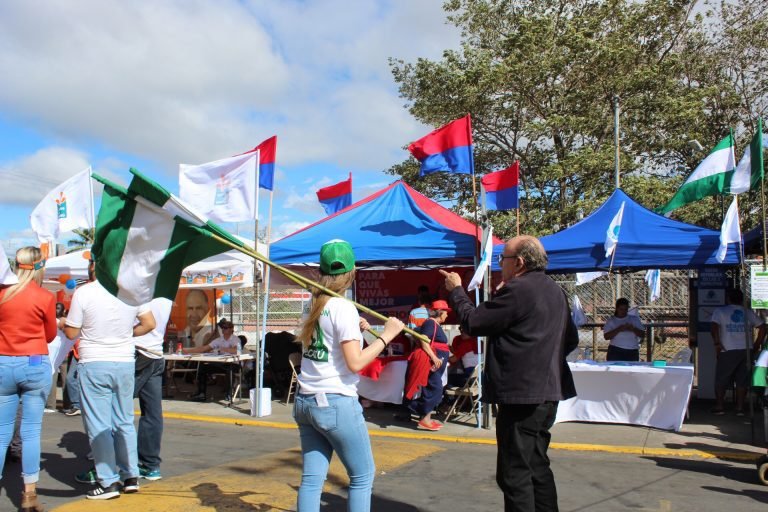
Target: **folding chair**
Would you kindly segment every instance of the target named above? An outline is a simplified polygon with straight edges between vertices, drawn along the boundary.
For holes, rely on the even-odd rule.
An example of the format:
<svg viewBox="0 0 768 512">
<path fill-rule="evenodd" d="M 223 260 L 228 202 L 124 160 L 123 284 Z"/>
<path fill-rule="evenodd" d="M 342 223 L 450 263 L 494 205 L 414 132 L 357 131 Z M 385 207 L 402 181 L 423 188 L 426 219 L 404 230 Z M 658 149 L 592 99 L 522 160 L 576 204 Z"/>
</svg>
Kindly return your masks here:
<svg viewBox="0 0 768 512">
<path fill-rule="evenodd" d="M 297 368 L 300 372 L 300 367 L 302 355 L 303 354 L 296 352 L 289 354 L 288 359 L 292 374 L 288 389 L 286 396 L 285 402 L 287 405 L 290 401 L 291 395 L 293 393 L 295 398 L 295 392 L 298 387 L 297 376 Z"/>
<path fill-rule="evenodd" d="M 167 370 L 170 377 L 169 388 L 173 388 L 174 390 L 179 391 L 178 385 L 176 382 L 176 376 L 179 374 L 184 374 L 195 373 L 194 381 L 196 383 L 199 366 L 199 362 L 183 361 L 170 361 L 170 363 Z M 177 363 L 185 363 L 181 367 L 177 367 Z"/>
<path fill-rule="evenodd" d="M 480 369 L 480 365 L 477 365 L 463 387 L 448 388 L 444 390 L 444 395 L 453 398 L 453 402 L 448 412 L 445 417 L 444 423 L 447 423 L 451 417 L 455 414 L 459 415 L 464 414 L 458 412 L 468 400 L 472 404 L 468 415 L 473 415 L 477 409 L 478 404 L 479 388 L 478 384 Z"/>
</svg>

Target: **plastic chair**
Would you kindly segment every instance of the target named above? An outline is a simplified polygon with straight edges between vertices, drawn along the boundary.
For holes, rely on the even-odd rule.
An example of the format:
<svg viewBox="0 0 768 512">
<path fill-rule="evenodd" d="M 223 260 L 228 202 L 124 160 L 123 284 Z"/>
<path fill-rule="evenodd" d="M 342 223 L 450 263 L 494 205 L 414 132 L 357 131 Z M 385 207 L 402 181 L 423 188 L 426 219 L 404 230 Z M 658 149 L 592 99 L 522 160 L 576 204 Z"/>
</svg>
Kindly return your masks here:
<svg viewBox="0 0 768 512">
<path fill-rule="evenodd" d="M 478 383 L 480 371 L 480 365 L 477 365 L 463 387 L 447 388 L 444 391 L 444 395 L 453 398 L 453 402 L 444 420 L 446 424 L 452 416 L 468 401 L 472 403 L 468 414 L 473 415 L 477 409 L 478 405 L 479 389 Z"/>
<path fill-rule="evenodd" d="M 671 358 L 670 363 L 690 363 L 691 358 L 692 354 L 692 350 L 689 348 L 684 348 L 679 351 Z"/>
<path fill-rule="evenodd" d="M 289 404 L 292 393 L 295 396 L 296 389 L 298 388 L 297 376 L 300 369 L 302 354 L 297 352 L 289 354 L 288 358 L 289 364 L 291 368 L 292 373 L 291 378 L 286 396 L 285 403 Z"/>
</svg>

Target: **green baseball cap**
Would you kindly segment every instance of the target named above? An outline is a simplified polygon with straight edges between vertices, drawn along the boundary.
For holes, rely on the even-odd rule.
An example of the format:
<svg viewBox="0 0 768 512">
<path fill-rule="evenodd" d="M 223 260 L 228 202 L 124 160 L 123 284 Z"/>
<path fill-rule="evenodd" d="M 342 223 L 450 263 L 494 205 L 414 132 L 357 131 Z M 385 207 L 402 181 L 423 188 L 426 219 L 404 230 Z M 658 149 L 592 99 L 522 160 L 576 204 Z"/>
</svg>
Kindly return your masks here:
<svg viewBox="0 0 768 512">
<path fill-rule="evenodd" d="M 355 258 L 353 250 L 350 244 L 344 240 L 334 239 L 323 244 L 320 250 L 320 269 L 324 274 L 331 275 L 336 275 L 352 271 L 355 267 Z"/>
</svg>

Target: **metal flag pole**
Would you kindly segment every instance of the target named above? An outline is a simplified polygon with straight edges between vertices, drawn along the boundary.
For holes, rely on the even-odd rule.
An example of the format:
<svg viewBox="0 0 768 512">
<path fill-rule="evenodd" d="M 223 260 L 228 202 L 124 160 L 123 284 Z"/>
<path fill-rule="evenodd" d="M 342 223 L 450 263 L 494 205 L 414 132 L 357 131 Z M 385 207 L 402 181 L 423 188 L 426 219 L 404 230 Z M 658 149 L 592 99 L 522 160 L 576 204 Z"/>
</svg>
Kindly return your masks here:
<svg viewBox="0 0 768 512">
<path fill-rule="evenodd" d="M 620 99 L 618 95 L 613 95 L 614 119 L 614 133 L 615 155 L 615 189 L 619 190 L 620 186 L 620 121 L 619 117 L 620 111 Z M 621 275 L 617 273 L 616 276 L 616 290 L 617 298 L 621 297 Z M 610 266 L 612 270 L 615 253 L 618 248 L 618 239 L 617 244 L 612 255 Z"/>
</svg>

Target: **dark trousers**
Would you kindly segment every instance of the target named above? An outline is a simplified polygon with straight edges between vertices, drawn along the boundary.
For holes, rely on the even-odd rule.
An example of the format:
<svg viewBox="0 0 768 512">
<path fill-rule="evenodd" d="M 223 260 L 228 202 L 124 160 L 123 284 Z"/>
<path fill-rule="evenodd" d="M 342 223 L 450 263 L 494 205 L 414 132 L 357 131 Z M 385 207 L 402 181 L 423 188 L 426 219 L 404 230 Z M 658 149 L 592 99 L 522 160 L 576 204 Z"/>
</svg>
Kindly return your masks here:
<svg viewBox="0 0 768 512">
<path fill-rule="evenodd" d="M 232 365 L 219 363 L 209 363 L 205 362 L 200 365 L 198 372 L 197 389 L 199 393 L 205 394 L 207 391 L 207 382 L 208 376 L 215 373 L 218 374 L 226 374 L 228 377 L 225 382 L 224 388 L 226 394 L 229 394 L 230 390 L 230 382 L 232 367 Z"/>
<path fill-rule="evenodd" d="M 558 512 L 556 485 L 547 454 L 551 436 L 549 430 L 554 423 L 558 402 L 546 402 L 541 404 L 499 405 L 496 428 L 498 450 L 497 455 L 497 482 L 504 495 L 505 512 Z"/>
<path fill-rule="evenodd" d="M 411 401 L 409 405 L 410 409 L 421 417 L 425 416 L 436 409 L 442 400 L 443 396 L 443 389 L 442 378 L 443 374 L 446 370 L 450 353 L 445 351 L 436 351 L 436 355 L 442 362 L 442 366 L 436 371 L 430 371 L 427 384 L 421 388 L 421 392 L 419 397 Z"/>
<path fill-rule="evenodd" d="M 160 453 L 163 428 L 162 403 L 162 380 L 165 368 L 165 359 L 153 359 L 137 353 L 136 360 L 134 392 L 134 398 L 138 398 L 141 414 L 138 425 L 137 440 L 138 464 L 150 469 L 159 469 L 161 461 Z"/>
<path fill-rule="evenodd" d="M 625 349 L 621 348 L 611 345 L 609 345 L 606 357 L 606 361 L 614 361 L 637 362 L 639 361 L 639 349 Z"/>
</svg>

